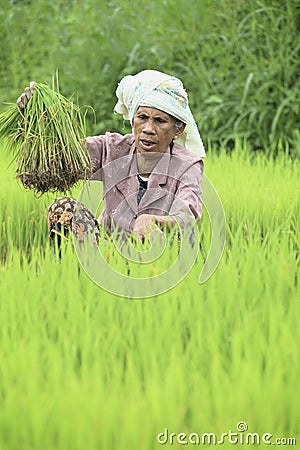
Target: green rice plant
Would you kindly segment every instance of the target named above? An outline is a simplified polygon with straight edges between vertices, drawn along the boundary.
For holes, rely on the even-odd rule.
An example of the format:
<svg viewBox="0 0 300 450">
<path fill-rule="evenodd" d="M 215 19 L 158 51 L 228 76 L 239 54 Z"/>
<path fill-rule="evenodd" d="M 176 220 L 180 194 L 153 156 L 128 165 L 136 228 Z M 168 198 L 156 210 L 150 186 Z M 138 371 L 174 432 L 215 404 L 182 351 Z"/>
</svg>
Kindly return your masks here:
<svg viewBox="0 0 300 450">
<path fill-rule="evenodd" d="M 72 245 L 64 246 L 60 263 L 47 243 L 46 207 L 51 201 L 51 193 L 38 198 L 14 180 L 12 166 L 7 168 L 8 155 L 0 150 L 0 161 L 3 172 L 0 182 L 0 235 L 1 253 L 6 248 L 6 258 L 0 258 L 0 447 L 4 450 L 99 450 L 150 450 L 164 448 L 182 449 L 175 438 L 173 444 L 160 445 L 156 437 L 167 428 L 170 433 L 215 433 L 220 440 L 222 432 L 237 432 L 237 422 L 244 421 L 248 426 L 248 433 L 272 433 L 271 443 L 280 437 L 300 439 L 299 385 L 300 311 L 299 294 L 300 234 L 300 192 L 296 188 L 300 175 L 300 163 L 284 154 L 273 160 L 261 154 L 253 154 L 240 144 L 229 156 L 225 150 L 205 160 L 205 173 L 217 190 L 223 204 L 227 221 L 227 238 L 224 255 L 215 273 L 205 284 L 199 285 L 198 280 L 203 261 L 199 258 L 186 278 L 172 289 L 158 296 L 145 299 L 122 298 L 104 290 L 94 283 L 80 267 Z M 147 268 L 132 267 L 134 275 L 152 276 L 159 265 L 156 261 Z M 209 229 L 208 217 L 204 213 L 201 225 L 201 232 L 207 249 Z M 124 270 L 124 263 L 116 257 L 112 265 L 117 270 Z M 114 244 L 109 242 L 104 255 L 115 252 Z M 232 446 L 226 438 L 222 448 L 230 450 Z M 166 254 L 163 265 L 168 263 Z"/>
<path fill-rule="evenodd" d="M 58 191 L 65 192 L 79 180 L 88 177 L 91 172 L 91 165 L 84 139 L 85 135 L 84 120 L 78 107 L 46 84 L 38 83 L 26 107 L 21 110 L 16 104 L 12 104 L 7 110 L 0 115 L 0 138 L 6 138 L 9 150 L 14 153 L 14 157 L 17 165 L 16 174 L 24 186 L 42 194 L 48 191 Z"/>
</svg>

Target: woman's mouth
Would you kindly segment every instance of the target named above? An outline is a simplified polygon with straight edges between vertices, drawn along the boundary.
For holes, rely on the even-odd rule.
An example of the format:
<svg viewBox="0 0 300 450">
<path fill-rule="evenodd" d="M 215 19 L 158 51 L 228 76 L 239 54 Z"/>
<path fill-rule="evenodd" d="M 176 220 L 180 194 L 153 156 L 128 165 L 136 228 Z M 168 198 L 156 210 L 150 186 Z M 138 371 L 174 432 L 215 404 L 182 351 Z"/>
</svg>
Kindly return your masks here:
<svg viewBox="0 0 300 450">
<path fill-rule="evenodd" d="M 142 148 L 142 149 L 147 150 L 148 150 L 148 151 L 152 149 L 156 146 L 156 142 L 148 140 L 142 139 L 140 139 L 140 144 Z"/>
</svg>

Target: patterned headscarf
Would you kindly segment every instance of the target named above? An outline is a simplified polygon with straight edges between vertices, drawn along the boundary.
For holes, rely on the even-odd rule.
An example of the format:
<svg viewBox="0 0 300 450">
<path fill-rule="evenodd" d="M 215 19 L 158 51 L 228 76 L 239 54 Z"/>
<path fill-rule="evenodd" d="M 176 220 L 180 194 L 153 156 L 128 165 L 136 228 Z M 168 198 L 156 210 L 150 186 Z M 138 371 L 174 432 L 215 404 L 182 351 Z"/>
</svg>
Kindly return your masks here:
<svg viewBox="0 0 300 450">
<path fill-rule="evenodd" d="M 205 150 L 196 124 L 188 104 L 188 97 L 182 83 L 178 78 L 153 70 L 145 70 L 133 76 L 129 75 L 124 77 L 120 82 L 117 88 L 116 93 L 118 101 L 114 109 L 115 112 L 123 115 L 124 119 L 130 120 L 131 123 L 136 112 L 139 106 L 153 107 L 169 114 L 186 124 L 184 132 L 178 139 L 177 143 L 181 144 L 201 157 L 205 157 Z"/>
</svg>

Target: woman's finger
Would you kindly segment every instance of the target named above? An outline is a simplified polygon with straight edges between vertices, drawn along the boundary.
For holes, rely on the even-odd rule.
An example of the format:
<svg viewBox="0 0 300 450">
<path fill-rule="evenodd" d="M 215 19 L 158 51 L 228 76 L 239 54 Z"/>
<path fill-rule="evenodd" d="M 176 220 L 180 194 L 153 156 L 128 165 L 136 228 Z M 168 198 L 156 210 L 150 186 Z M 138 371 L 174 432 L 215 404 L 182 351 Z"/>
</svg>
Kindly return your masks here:
<svg viewBox="0 0 300 450">
<path fill-rule="evenodd" d="M 31 92 L 29 87 L 26 87 L 24 91 L 25 96 L 27 97 L 27 100 L 28 102 L 31 96 Z"/>
</svg>

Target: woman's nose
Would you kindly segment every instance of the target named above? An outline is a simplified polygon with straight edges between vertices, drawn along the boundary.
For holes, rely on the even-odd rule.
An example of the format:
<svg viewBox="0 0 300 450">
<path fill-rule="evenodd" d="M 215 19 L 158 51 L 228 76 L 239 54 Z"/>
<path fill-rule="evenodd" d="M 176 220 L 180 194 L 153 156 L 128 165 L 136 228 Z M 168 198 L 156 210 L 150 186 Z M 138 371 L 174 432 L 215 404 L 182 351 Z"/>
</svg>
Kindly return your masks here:
<svg viewBox="0 0 300 450">
<path fill-rule="evenodd" d="M 154 125 L 152 121 L 151 120 L 147 120 L 144 124 L 143 129 L 144 132 L 149 134 L 150 132 L 150 134 L 154 133 L 155 129 L 154 131 Z"/>
</svg>

